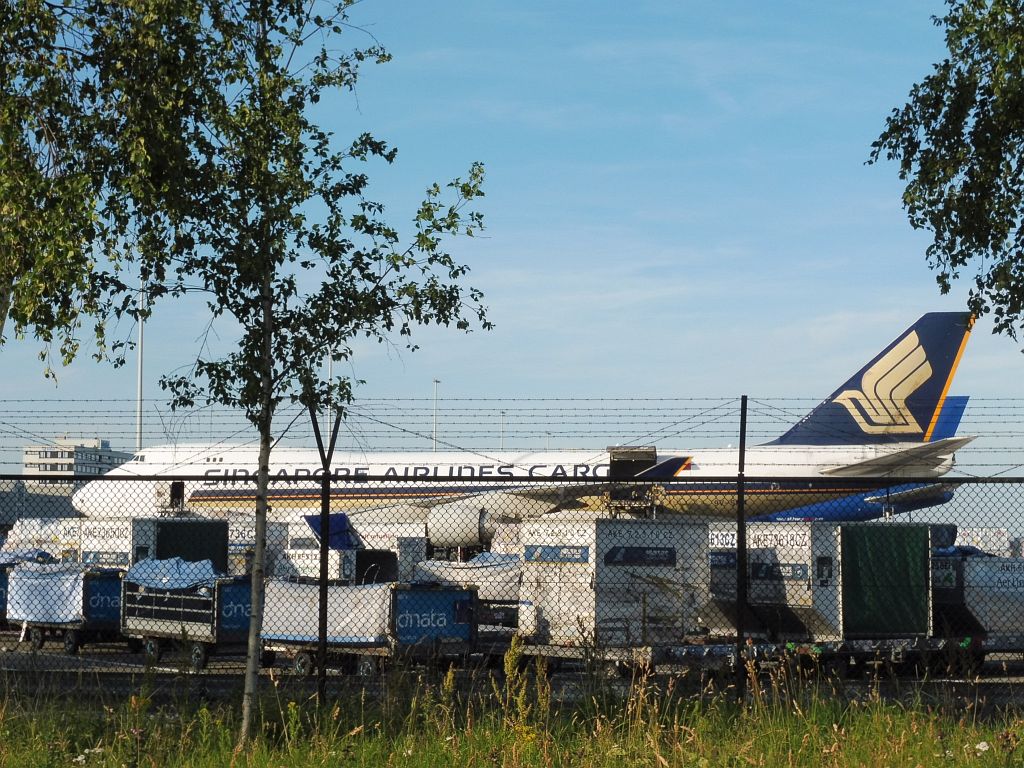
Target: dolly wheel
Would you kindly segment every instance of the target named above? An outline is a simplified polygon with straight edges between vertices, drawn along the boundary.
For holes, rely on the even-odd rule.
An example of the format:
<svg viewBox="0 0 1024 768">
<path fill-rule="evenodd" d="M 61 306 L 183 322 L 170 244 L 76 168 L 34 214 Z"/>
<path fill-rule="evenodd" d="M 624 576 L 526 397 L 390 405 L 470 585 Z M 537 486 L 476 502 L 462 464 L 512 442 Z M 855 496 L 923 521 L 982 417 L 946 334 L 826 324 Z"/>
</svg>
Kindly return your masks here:
<svg viewBox="0 0 1024 768">
<path fill-rule="evenodd" d="M 267 668 L 273 667 L 276 661 L 277 653 L 273 650 L 265 649 L 261 652 L 260 659 L 260 667 Z"/>
<path fill-rule="evenodd" d="M 143 651 L 147 662 L 151 664 L 157 663 L 160 659 L 162 655 L 162 650 L 160 642 L 158 638 L 148 637 L 143 639 Z"/>
<path fill-rule="evenodd" d="M 65 652 L 70 655 L 76 655 L 80 647 L 80 639 L 79 632 L 74 629 L 69 629 L 64 632 L 63 641 L 63 647 Z"/>
<path fill-rule="evenodd" d="M 43 629 L 39 627 L 31 627 L 28 634 L 30 645 L 34 650 L 39 650 L 45 645 L 45 634 Z"/>
<path fill-rule="evenodd" d="M 293 669 L 295 673 L 300 676 L 308 676 L 312 674 L 315 669 L 315 662 L 310 652 L 303 651 L 296 654 L 293 663 Z"/>
<path fill-rule="evenodd" d="M 369 654 L 362 654 L 356 657 L 355 670 L 356 677 L 371 678 L 375 677 L 379 674 L 381 666 L 377 657 Z"/>
<path fill-rule="evenodd" d="M 206 667 L 208 655 L 208 649 L 205 643 L 199 642 L 193 642 L 190 647 L 190 652 L 189 659 L 190 669 L 195 673 L 199 673 Z"/>
</svg>

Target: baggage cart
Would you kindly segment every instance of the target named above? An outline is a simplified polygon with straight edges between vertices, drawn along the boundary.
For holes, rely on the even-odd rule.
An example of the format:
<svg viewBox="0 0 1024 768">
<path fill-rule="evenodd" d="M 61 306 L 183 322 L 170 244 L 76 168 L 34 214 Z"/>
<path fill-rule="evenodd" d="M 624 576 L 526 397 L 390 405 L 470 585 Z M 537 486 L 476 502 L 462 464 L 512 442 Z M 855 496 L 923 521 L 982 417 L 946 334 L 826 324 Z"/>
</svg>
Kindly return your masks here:
<svg viewBox="0 0 1024 768">
<path fill-rule="evenodd" d="M 75 655 L 84 643 L 118 638 L 122 570 L 93 568 L 76 564 L 41 564 L 25 562 L 17 565 L 9 572 L 7 613 L 9 622 L 22 624 L 22 639 L 28 640 L 33 649 L 40 650 L 51 636 L 61 636 L 65 652 Z"/>
<path fill-rule="evenodd" d="M 377 584 L 328 586 L 327 643 L 330 663 L 363 675 L 375 675 L 386 659 L 398 657 L 428 660 L 464 656 L 474 650 L 477 634 L 477 593 L 474 587 L 387 583 Z M 285 654 L 297 674 L 308 675 L 315 670 L 318 646 L 319 584 L 273 579 L 266 584 L 262 639 L 265 665 L 271 665 L 279 652 Z"/>
<path fill-rule="evenodd" d="M 244 650 L 248 635 L 251 611 L 251 579 L 247 576 L 228 577 L 214 571 L 211 561 L 195 563 L 175 558 L 167 560 L 148 560 L 139 562 L 125 575 L 122 594 L 121 631 L 124 636 L 140 644 L 148 663 L 155 664 L 161 659 L 165 650 L 176 645 L 187 650 L 189 667 L 194 672 L 203 671 L 211 654 Z"/>
</svg>

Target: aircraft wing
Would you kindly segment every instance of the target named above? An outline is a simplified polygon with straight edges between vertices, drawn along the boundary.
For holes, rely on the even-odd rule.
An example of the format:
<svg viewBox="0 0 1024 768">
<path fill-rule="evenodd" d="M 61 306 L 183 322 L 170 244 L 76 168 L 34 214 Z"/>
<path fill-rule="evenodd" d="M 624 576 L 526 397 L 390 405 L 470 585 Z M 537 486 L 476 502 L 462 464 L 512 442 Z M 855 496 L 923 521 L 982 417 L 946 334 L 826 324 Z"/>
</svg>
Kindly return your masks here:
<svg viewBox="0 0 1024 768">
<path fill-rule="evenodd" d="M 564 485 L 543 483 L 513 487 L 496 487 L 492 490 L 476 490 L 463 493 L 452 493 L 402 502 L 368 502 L 364 504 L 350 504 L 345 510 L 353 520 L 372 517 L 385 521 L 403 522 L 424 519 L 428 516 L 443 516 L 446 510 L 476 509 L 493 513 L 507 518 L 524 519 L 550 512 L 564 505 L 570 504 L 585 496 L 601 495 L 607 487 L 606 483 L 594 484 L 574 484 Z"/>
<path fill-rule="evenodd" d="M 952 437 L 927 443 L 918 444 L 862 461 L 821 470 L 821 474 L 836 477 L 887 477 L 898 474 L 905 477 L 926 476 L 935 472 L 947 461 L 954 452 L 974 439 L 974 435 L 963 437 Z"/>
<path fill-rule="evenodd" d="M 426 509 L 431 509 L 453 502 L 458 503 L 471 498 L 486 506 L 505 505 L 511 510 L 523 505 L 531 507 L 538 505 L 546 505 L 553 508 L 561 504 L 568 503 L 585 496 L 601 495 L 608 487 L 608 483 L 573 483 L 571 481 L 566 484 L 557 482 L 534 483 L 517 486 L 496 486 L 492 489 L 468 489 L 464 492 L 448 490 L 443 494 L 432 496 L 427 494 L 422 498 L 407 501 L 401 504 L 389 503 L 367 503 L 366 508 L 386 509 L 396 507 Z"/>
</svg>

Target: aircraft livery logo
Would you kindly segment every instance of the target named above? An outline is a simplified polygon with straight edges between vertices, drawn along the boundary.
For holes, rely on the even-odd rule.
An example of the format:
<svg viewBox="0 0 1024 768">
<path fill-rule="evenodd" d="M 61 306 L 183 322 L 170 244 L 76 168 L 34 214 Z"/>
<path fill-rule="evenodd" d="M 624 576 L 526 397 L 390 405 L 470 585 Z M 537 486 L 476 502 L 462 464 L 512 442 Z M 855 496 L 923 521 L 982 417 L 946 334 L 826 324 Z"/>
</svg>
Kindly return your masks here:
<svg viewBox="0 0 1024 768">
<path fill-rule="evenodd" d="M 861 429 L 867 434 L 901 434 L 918 433 L 922 430 L 907 406 L 906 400 L 928 380 L 933 371 L 916 332 L 911 332 L 864 373 L 861 382 L 861 390 L 845 390 L 834 401 L 844 406 Z"/>
</svg>

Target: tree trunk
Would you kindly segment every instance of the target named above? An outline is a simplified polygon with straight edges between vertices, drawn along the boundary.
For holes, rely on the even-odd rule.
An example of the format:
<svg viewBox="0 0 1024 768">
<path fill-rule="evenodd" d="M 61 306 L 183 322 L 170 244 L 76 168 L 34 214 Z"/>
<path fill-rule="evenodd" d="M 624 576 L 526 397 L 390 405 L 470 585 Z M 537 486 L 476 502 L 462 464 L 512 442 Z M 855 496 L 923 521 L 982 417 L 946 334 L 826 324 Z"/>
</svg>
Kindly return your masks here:
<svg viewBox="0 0 1024 768">
<path fill-rule="evenodd" d="M 272 440 L 271 430 L 273 417 L 272 380 L 273 299 L 269 272 L 262 286 L 263 300 L 263 352 L 260 402 L 258 425 L 260 443 L 255 516 L 255 544 L 252 568 L 252 587 L 251 612 L 242 707 L 242 720 L 238 748 L 244 748 L 250 740 L 253 720 L 255 715 L 261 652 L 260 632 L 262 626 L 265 588 L 266 530 L 268 511 L 269 464 Z"/>
<path fill-rule="evenodd" d="M 242 707 L 242 719 L 237 750 L 244 750 L 250 742 L 257 701 L 261 646 L 260 634 L 262 626 L 265 588 L 266 525 L 268 513 L 269 462 L 271 450 L 271 431 L 274 412 L 273 387 L 273 341 L 275 330 L 273 311 L 274 300 L 272 278 L 274 273 L 271 238 L 271 210 L 266 186 L 258 187 L 258 210 L 261 217 L 255 245 L 263 268 L 260 295 L 262 308 L 260 320 L 262 354 L 260 362 L 260 391 L 256 419 L 260 443 L 255 516 L 255 547 L 252 569 L 252 585 L 251 612 Z M 265 121 L 266 94 L 263 73 L 267 67 L 267 52 L 269 7 L 266 0 L 253 0 L 252 7 L 255 12 L 259 29 L 256 44 L 256 63 L 261 72 L 257 90 L 257 108 L 261 117 Z M 265 143 L 270 134 L 268 129 L 263 137 Z"/>
</svg>

